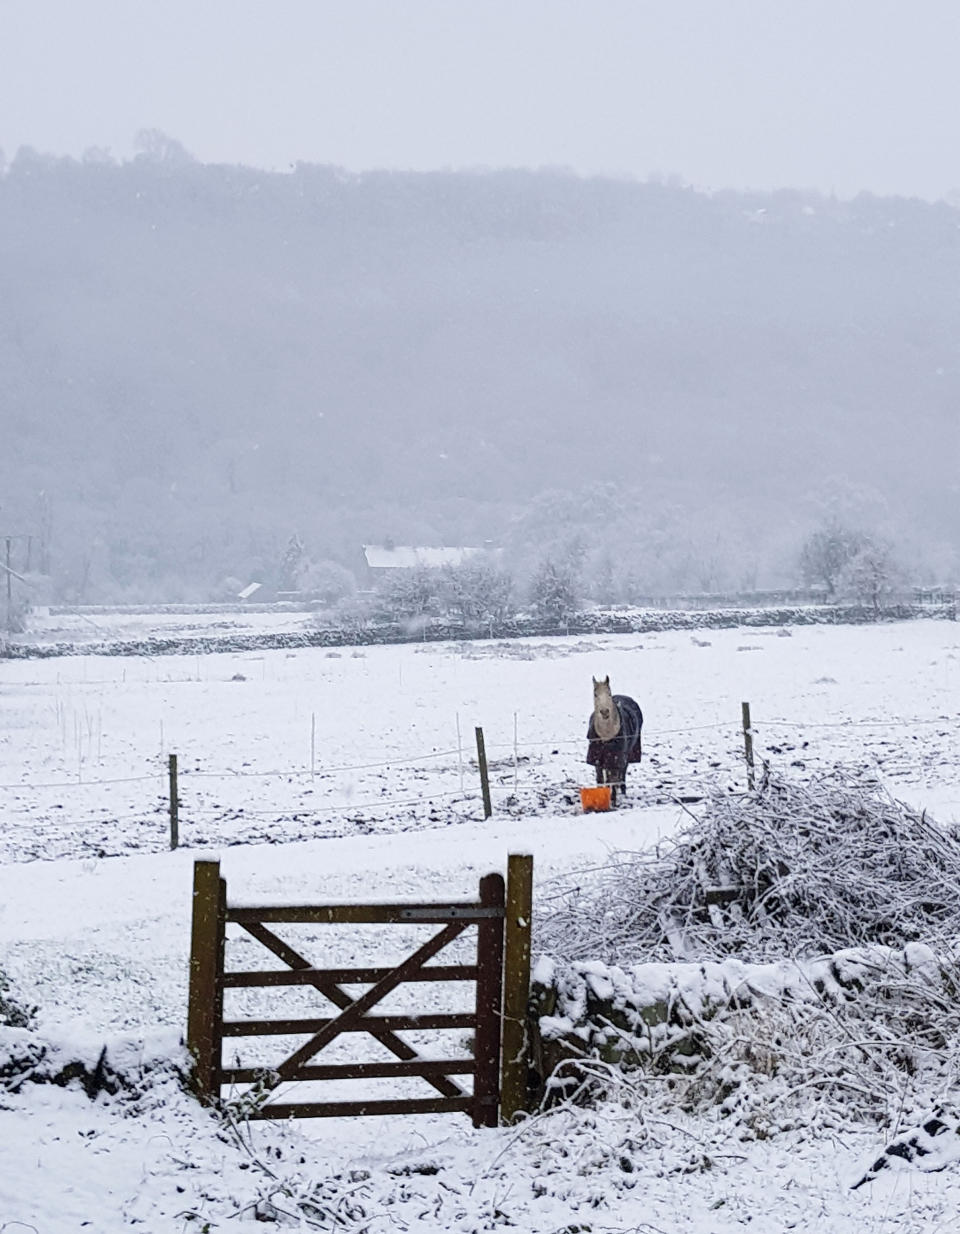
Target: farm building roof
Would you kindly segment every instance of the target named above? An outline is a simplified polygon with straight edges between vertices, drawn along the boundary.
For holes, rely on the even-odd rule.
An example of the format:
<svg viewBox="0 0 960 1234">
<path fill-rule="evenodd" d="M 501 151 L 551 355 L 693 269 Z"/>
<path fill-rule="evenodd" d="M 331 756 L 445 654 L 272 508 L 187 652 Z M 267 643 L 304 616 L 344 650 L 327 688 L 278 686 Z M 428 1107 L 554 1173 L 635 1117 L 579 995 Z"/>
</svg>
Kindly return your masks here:
<svg viewBox="0 0 960 1234">
<path fill-rule="evenodd" d="M 418 567 L 431 568 L 439 568 L 443 566 L 457 566 L 482 550 L 472 547 L 441 547 L 401 546 L 387 547 L 375 545 L 364 545 L 363 549 L 367 565 L 372 569 L 409 569 Z"/>
</svg>

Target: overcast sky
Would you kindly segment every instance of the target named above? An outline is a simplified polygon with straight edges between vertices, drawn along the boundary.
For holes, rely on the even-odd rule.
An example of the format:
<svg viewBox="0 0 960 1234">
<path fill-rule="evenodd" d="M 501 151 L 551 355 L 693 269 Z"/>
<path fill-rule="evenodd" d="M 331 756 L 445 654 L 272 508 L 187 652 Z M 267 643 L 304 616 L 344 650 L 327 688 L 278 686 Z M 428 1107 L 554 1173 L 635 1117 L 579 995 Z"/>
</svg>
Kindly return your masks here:
<svg viewBox="0 0 960 1234">
<path fill-rule="evenodd" d="M 336 163 L 353 169 L 561 165 L 586 173 L 677 175 L 698 187 L 804 187 L 848 196 L 862 189 L 935 198 L 960 190 L 960 0 L 0 0 L 0 146 L 10 159 L 20 144 L 75 156 L 94 144 L 128 158 L 138 129 L 159 127 L 204 161 L 240 162 L 284 171 L 297 161 Z"/>
</svg>

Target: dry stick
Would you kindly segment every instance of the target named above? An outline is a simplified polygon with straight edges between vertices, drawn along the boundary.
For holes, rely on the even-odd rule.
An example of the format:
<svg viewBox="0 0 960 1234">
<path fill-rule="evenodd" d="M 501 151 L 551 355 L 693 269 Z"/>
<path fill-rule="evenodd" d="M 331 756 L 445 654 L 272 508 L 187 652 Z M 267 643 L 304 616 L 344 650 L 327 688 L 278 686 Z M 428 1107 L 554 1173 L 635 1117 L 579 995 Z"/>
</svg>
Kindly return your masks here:
<svg viewBox="0 0 960 1234">
<path fill-rule="evenodd" d="M 479 770 L 481 779 L 481 785 L 485 818 L 489 818 L 492 814 L 492 808 L 490 792 L 488 770 L 482 726 L 475 729 Z"/>
<path fill-rule="evenodd" d="M 460 793 L 462 794 L 464 790 L 464 778 L 463 757 L 461 731 L 459 711 L 456 715 L 457 747 L 458 764 L 460 787 Z"/>
<path fill-rule="evenodd" d="M 315 748 L 316 726 L 316 717 L 315 712 L 311 712 L 311 719 L 310 757 L 310 769 L 311 779 L 314 779 L 315 769 Z"/>
<path fill-rule="evenodd" d="M 518 785 L 518 714 L 515 710 L 513 718 L 514 720 L 514 736 L 513 759 L 514 780 L 513 789 L 516 796 Z"/>
</svg>

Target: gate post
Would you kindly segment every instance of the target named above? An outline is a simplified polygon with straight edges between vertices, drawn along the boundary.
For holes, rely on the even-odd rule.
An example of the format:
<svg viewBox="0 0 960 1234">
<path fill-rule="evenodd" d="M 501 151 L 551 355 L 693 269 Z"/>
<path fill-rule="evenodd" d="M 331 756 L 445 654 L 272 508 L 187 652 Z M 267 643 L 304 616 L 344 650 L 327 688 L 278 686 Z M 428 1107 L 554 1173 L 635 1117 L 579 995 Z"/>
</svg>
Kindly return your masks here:
<svg viewBox="0 0 960 1234">
<path fill-rule="evenodd" d="M 219 861 L 196 860 L 194 866 L 193 901 L 187 1036 L 187 1046 L 194 1059 L 193 1087 L 198 1097 L 206 1104 L 219 1100 L 222 1049 L 223 987 L 226 904 L 226 883 L 219 875 Z"/>
<path fill-rule="evenodd" d="M 503 876 L 499 874 L 488 874 L 479 881 L 479 900 L 481 907 L 501 910 L 499 914 L 481 919 L 478 924 L 476 997 L 475 1070 L 472 1118 L 475 1127 L 497 1127 L 500 1093 L 500 1055 L 504 925 L 503 912 L 505 897 Z"/>
<path fill-rule="evenodd" d="M 505 939 L 502 1053 L 501 1115 L 503 1123 L 510 1123 L 527 1105 L 527 1076 L 529 1049 L 527 1016 L 530 984 L 533 859 L 531 855 L 511 854 L 508 858 L 504 931 Z"/>
</svg>

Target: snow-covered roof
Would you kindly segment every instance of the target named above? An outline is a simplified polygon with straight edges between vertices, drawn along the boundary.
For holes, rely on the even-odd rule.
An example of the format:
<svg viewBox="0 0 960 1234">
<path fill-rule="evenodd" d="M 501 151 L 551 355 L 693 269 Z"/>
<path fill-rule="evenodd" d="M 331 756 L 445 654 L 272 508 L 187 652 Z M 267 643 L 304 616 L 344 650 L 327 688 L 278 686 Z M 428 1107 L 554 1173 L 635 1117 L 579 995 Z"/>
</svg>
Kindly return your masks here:
<svg viewBox="0 0 960 1234">
<path fill-rule="evenodd" d="M 368 567 L 378 569 L 439 568 L 443 566 L 457 566 L 482 550 L 474 547 L 441 547 L 401 546 L 387 547 L 375 545 L 364 545 L 363 550 Z"/>
</svg>

